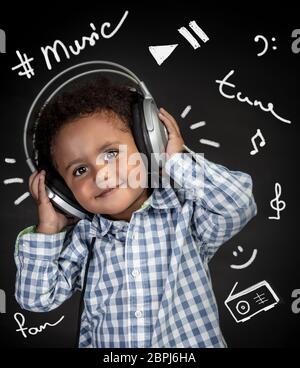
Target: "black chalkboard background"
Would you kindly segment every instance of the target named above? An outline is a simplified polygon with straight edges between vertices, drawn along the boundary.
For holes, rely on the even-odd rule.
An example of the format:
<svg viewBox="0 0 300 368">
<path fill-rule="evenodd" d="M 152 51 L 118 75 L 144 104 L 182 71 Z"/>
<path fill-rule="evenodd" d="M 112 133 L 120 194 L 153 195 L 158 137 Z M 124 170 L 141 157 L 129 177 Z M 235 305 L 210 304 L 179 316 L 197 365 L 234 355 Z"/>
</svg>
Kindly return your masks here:
<svg viewBox="0 0 300 368">
<path fill-rule="evenodd" d="M 217 5 L 214 10 L 197 9 L 187 5 L 179 9 L 169 4 L 164 11 L 156 6 L 107 8 L 99 2 L 97 6 L 88 4 L 63 10 L 46 5 L 36 5 L 34 13 L 31 7 L 0 12 L 0 27 L 6 34 L 6 53 L 0 53 L 1 182 L 0 199 L 1 203 L 0 288 L 6 293 L 6 313 L 0 314 L 0 340 L 3 347 L 73 347 L 75 339 L 79 294 L 75 295 L 56 310 L 48 313 L 35 313 L 21 310 L 14 298 L 15 266 L 13 256 L 16 236 L 23 228 L 37 223 L 37 213 L 34 201 L 30 196 L 18 205 L 13 202 L 28 189 L 29 170 L 25 161 L 23 146 L 23 129 L 28 109 L 40 89 L 54 76 L 64 69 L 80 62 L 98 59 L 115 61 L 134 71 L 146 84 L 156 99 L 158 106 L 163 106 L 175 116 L 187 145 L 196 152 L 204 152 L 206 158 L 234 170 L 245 171 L 253 177 L 254 193 L 258 207 L 258 214 L 244 229 L 221 248 L 210 263 L 212 278 L 219 309 L 222 329 L 229 347 L 278 347 L 299 346 L 300 319 L 299 304 L 291 292 L 300 288 L 300 251 L 297 237 L 298 175 L 299 120 L 300 36 L 293 38 L 292 34 L 300 25 L 293 8 L 261 10 L 255 5 L 245 8 L 229 7 L 221 10 Z M 224 303 L 234 285 L 238 280 L 237 293 L 265 279 L 281 301 L 273 308 L 256 315 L 244 323 L 235 322 Z M 92 21 L 100 34 L 101 24 L 109 21 L 114 29 L 127 9 L 128 17 L 113 37 L 106 39 L 100 37 L 94 46 L 88 46 L 77 56 L 72 55 L 69 60 L 63 57 L 60 63 L 54 62 L 51 72 L 47 69 L 40 48 L 52 44 L 57 38 L 68 45 L 92 32 L 89 25 Z M 227 94 L 236 94 L 240 91 L 252 101 L 260 100 L 265 107 L 272 101 L 275 113 L 292 122 L 287 124 L 259 107 L 222 97 L 216 80 L 222 80 L 231 70 L 235 70 L 228 82 L 235 84 L 236 89 L 224 88 Z M 195 21 L 210 38 L 206 44 L 197 38 L 201 47 L 195 50 L 176 29 Z M 23 313 L 28 328 L 42 325 L 46 322 L 53 323 L 63 316 L 63 321 L 56 326 L 26 338 L 22 335 L 14 318 L 15 313 Z M 35 75 L 30 79 L 25 76 L 18 76 L 17 70 L 11 70 L 19 61 L 15 50 L 34 58 Z M 148 46 L 179 44 L 174 52 L 159 67 L 149 51 Z M 275 198 L 275 183 L 281 184 L 281 198 L 287 206 L 280 214 L 280 220 L 271 220 L 268 216 L 276 216 L 276 211 L 270 207 L 270 201 Z M 253 148 L 251 140 L 259 128 L 267 143 L 254 155 L 249 154 Z M 251 256 L 255 248 L 258 254 L 251 265 L 243 269 L 231 269 L 231 264 L 244 264 Z M 269 48 L 263 56 L 256 55 L 264 49 L 263 41 L 254 42 L 256 35 L 263 35 L 269 42 Z M 202 137 L 220 143 L 219 149 L 199 142 Z M 24 183 L 5 184 L 5 179 L 24 178 Z M 205 120 L 205 126 L 191 131 L 190 125 Z M 184 119 L 180 115 L 188 104 L 192 109 Z M 232 254 L 241 247 L 245 250 L 237 258 Z M 4 158 L 15 158 L 16 164 L 7 164 Z M 293 301 L 297 308 L 292 309 Z"/>
</svg>

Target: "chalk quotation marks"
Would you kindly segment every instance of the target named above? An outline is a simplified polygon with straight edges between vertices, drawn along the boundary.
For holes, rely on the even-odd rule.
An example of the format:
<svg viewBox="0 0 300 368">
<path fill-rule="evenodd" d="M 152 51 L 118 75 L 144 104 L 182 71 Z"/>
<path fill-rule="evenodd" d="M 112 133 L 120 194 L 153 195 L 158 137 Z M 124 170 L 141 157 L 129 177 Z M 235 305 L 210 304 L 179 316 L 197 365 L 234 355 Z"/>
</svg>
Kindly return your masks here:
<svg viewBox="0 0 300 368">
<path fill-rule="evenodd" d="M 254 148 L 255 149 L 251 150 L 250 155 L 254 155 L 259 152 L 257 147 L 256 140 L 258 137 L 260 140 L 259 145 L 261 146 L 259 147 L 264 147 L 266 144 L 265 140 L 262 134 L 260 129 L 257 129 L 257 131 L 255 135 L 253 136 L 251 140 Z"/>
<path fill-rule="evenodd" d="M 252 264 L 256 257 L 257 253 L 257 249 L 254 249 L 252 254 L 249 260 L 243 264 L 237 265 L 231 265 L 229 266 L 233 269 L 242 269 L 246 268 Z M 241 246 L 238 246 L 238 251 L 241 253 L 243 253 L 244 250 L 243 249 Z M 236 257 L 238 257 L 238 253 L 235 251 L 234 250 L 233 255 Z"/>
<path fill-rule="evenodd" d="M 286 206 L 286 204 L 283 200 L 279 200 L 279 199 L 281 195 L 281 186 L 279 183 L 275 183 L 275 198 L 270 201 L 270 204 L 273 210 L 274 209 L 277 213 L 278 214 L 274 217 L 269 217 L 269 219 L 280 220 L 280 212 L 284 210 Z"/>
<path fill-rule="evenodd" d="M 263 50 L 259 53 L 258 52 L 257 56 L 263 56 L 267 51 L 269 47 L 269 43 L 267 39 L 263 36 L 261 35 L 257 35 L 254 39 L 255 42 L 259 42 L 261 40 L 263 42 L 264 46 Z M 271 39 L 272 42 L 275 42 L 277 38 L 273 37 Z M 277 46 L 273 45 L 272 48 L 274 50 L 278 49 L 277 48 Z"/>
<path fill-rule="evenodd" d="M 200 27 L 195 21 L 191 21 L 189 24 L 190 29 L 194 32 L 194 36 L 186 27 L 179 28 L 178 31 L 189 43 L 195 50 L 201 47 L 199 41 L 194 37 L 197 36 L 205 44 L 209 39 L 206 33 Z M 165 45 L 149 46 L 148 48 L 153 57 L 159 66 L 173 53 L 178 44 L 171 44 L 169 45 Z"/>
<path fill-rule="evenodd" d="M 74 45 L 70 45 L 66 46 L 61 40 L 55 40 L 52 46 L 41 47 L 41 51 L 43 55 L 47 68 L 50 70 L 52 69 L 52 64 L 51 57 L 55 59 L 58 64 L 61 60 L 62 55 L 69 60 L 71 54 L 75 55 L 79 55 L 81 51 L 85 49 L 86 45 L 95 46 L 100 37 L 99 33 L 97 32 L 94 24 L 90 22 L 90 26 L 93 32 L 88 36 L 83 36 L 80 41 L 76 40 L 74 41 Z M 31 64 L 35 58 L 29 57 L 25 53 L 21 54 L 18 49 L 16 52 L 20 62 L 21 63 L 11 68 L 11 70 L 17 70 L 21 68 L 23 69 L 17 73 L 20 76 L 25 76 L 30 79 L 34 74 L 34 69 Z M 107 39 L 113 37 L 120 28 L 127 16 L 129 12 L 126 10 L 121 19 L 115 28 L 110 33 L 106 33 L 106 28 L 111 28 L 111 23 L 105 22 L 102 24 L 100 33 L 103 38 Z"/>
<path fill-rule="evenodd" d="M 273 290 L 268 282 L 264 280 L 240 292 L 233 294 L 238 282 L 236 282 L 229 295 L 225 301 L 225 305 L 236 322 L 238 323 L 247 321 L 255 315 L 263 311 L 266 311 L 272 308 L 278 303 L 279 299 Z"/>
</svg>

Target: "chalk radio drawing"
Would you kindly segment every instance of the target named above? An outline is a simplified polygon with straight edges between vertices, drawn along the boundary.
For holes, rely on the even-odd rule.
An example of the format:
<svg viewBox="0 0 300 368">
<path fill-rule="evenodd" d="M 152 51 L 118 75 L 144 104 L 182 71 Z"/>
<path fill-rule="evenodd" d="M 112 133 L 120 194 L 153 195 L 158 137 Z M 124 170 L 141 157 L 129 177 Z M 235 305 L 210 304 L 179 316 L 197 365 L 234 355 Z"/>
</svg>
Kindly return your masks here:
<svg viewBox="0 0 300 368">
<path fill-rule="evenodd" d="M 267 281 L 262 281 L 238 293 L 233 295 L 233 291 L 234 291 L 238 283 L 236 282 L 230 293 L 228 297 L 225 301 L 225 304 L 231 314 L 237 323 L 244 322 L 248 320 L 255 315 L 262 311 L 266 311 L 274 307 L 278 303 L 279 299 Z"/>
</svg>

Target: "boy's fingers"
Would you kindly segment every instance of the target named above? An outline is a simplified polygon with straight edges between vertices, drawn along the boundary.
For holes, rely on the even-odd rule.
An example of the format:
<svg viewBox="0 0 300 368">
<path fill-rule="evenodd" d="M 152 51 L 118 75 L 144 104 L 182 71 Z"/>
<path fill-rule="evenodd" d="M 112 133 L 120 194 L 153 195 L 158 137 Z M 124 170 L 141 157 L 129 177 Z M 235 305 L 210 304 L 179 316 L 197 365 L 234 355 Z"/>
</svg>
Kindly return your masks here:
<svg viewBox="0 0 300 368">
<path fill-rule="evenodd" d="M 175 120 L 171 114 L 167 112 L 164 108 L 160 108 L 160 111 L 172 121 L 172 119 L 175 123 Z"/>
<path fill-rule="evenodd" d="M 45 187 L 45 175 L 43 174 L 41 174 L 39 178 L 38 187 L 38 199 L 40 203 L 48 203 L 49 201 L 49 200 Z"/>
<path fill-rule="evenodd" d="M 29 188 L 32 195 L 35 200 L 37 200 L 38 196 L 38 186 L 39 178 L 39 174 L 36 175 L 32 178 L 31 183 Z"/>
<path fill-rule="evenodd" d="M 160 108 L 160 111 L 162 115 L 167 117 L 171 122 L 174 127 L 179 135 L 180 135 L 180 130 L 178 125 L 174 117 L 165 110 L 166 109 Z"/>
<path fill-rule="evenodd" d="M 160 109 L 163 114 L 168 117 L 171 121 L 172 122 L 176 125 L 177 125 L 177 123 L 174 117 L 163 108 Z"/>
<path fill-rule="evenodd" d="M 177 136 L 178 132 L 178 131 L 174 125 L 169 118 L 161 113 L 159 113 L 159 116 L 162 121 L 163 121 L 167 128 L 169 134 L 176 134 Z"/>
<path fill-rule="evenodd" d="M 38 174 L 38 171 L 36 171 L 32 173 L 29 178 L 29 186 L 30 188 L 34 179 Z"/>
</svg>

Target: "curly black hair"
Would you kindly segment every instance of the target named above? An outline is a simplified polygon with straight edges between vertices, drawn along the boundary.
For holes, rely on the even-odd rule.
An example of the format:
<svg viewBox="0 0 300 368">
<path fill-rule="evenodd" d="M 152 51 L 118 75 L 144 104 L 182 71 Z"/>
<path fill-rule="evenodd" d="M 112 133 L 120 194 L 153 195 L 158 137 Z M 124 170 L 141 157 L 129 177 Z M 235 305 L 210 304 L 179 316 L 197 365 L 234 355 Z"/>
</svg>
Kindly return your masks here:
<svg viewBox="0 0 300 368">
<path fill-rule="evenodd" d="M 78 118 L 85 117 L 98 112 L 114 113 L 117 114 L 124 124 L 123 131 L 131 131 L 132 112 L 131 107 L 136 98 L 136 94 L 132 92 L 128 86 L 113 84 L 109 79 L 101 77 L 77 86 L 70 91 L 66 91 L 58 95 L 41 109 L 34 125 L 30 131 L 31 136 L 34 143 L 34 154 L 37 165 L 38 171 L 44 169 L 57 171 L 56 165 L 53 159 L 52 153 L 53 143 L 56 136 L 59 131 L 64 125 L 73 121 Z"/>
</svg>

